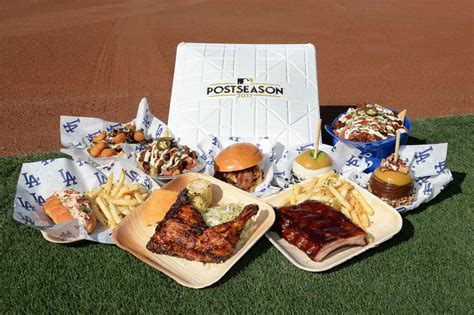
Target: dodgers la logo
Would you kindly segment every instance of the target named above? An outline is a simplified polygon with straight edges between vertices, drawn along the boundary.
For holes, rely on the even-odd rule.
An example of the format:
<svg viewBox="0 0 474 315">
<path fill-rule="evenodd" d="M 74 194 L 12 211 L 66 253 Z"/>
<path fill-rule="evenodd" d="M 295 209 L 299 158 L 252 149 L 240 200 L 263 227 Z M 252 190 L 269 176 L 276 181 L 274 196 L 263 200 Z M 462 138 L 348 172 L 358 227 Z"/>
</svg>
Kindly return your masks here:
<svg viewBox="0 0 474 315">
<path fill-rule="evenodd" d="M 21 174 L 24 178 L 25 182 L 25 185 L 29 186 L 28 187 L 28 188 L 32 188 L 41 184 L 40 182 L 40 178 L 32 175 L 30 175 L 26 172 Z"/>
<path fill-rule="evenodd" d="M 42 166 L 45 166 L 49 164 L 55 160 L 56 159 L 48 159 L 47 160 L 43 160 L 40 162 L 44 165 Z"/>
<path fill-rule="evenodd" d="M 143 182 L 142 186 L 145 188 L 149 188 L 151 185 L 151 179 L 147 176 Z"/>
<path fill-rule="evenodd" d="M 116 163 L 112 163 L 112 164 L 101 167 L 105 170 L 110 171 L 113 167 L 115 164 Z"/>
<path fill-rule="evenodd" d="M 77 119 L 67 122 L 64 125 L 63 123 L 63 127 L 67 134 L 68 133 L 74 133 L 76 128 L 77 128 L 80 121 L 80 120 L 78 117 Z"/>
<path fill-rule="evenodd" d="M 90 133 L 86 136 L 89 141 L 92 142 L 94 138 L 100 134 L 101 132 L 99 129 L 98 131 L 91 133 Z"/>
<path fill-rule="evenodd" d="M 433 190 L 433 189 L 430 182 L 429 182 L 425 184 L 423 192 L 424 194 L 429 196 L 430 195 L 432 194 Z"/>
<path fill-rule="evenodd" d="M 147 147 L 147 146 L 143 144 L 139 144 L 135 147 L 135 151 L 138 152 L 144 151 Z"/>
<path fill-rule="evenodd" d="M 45 199 L 40 195 L 36 193 L 30 193 L 30 194 L 35 200 L 35 202 L 41 206 L 45 203 Z"/>
<path fill-rule="evenodd" d="M 147 128 L 148 128 L 151 122 L 149 117 L 148 116 L 148 111 L 149 113 L 148 109 L 147 109 L 144 116 L 143 121 L 144 126 Z"/>
<path fill-rule="evenodd" d="M 358 161 L 359 162 L 356 157 L 357 156 L 351 155 L 350 159 L 346 161 L 346 165 L 349 166 L 359 167 Z"/>
<path fill-rule="evenodd" d="M 87 162 L 80 160 L 76 160 L 75 163 L 80 167 L 81 167 L 86 164 L 89 164 Z"/>
<path fill-rule="evenodd" d="M 129 179 L 133 182 L 137 182 L 138 181 L 140 177 L 138 173 L 136 171 L 132 170 L 129 171 L 129 172 L 125 170 L 125 173 Z"/>
<path fill-rule="evenodd" d="M 36 211 L 34 207 L 27 201 L 22 199 L 21 197 L 17 197 L 18 201 L 19 199 L 20 205 L 21 207 L 27 211 Z"/>
<path fill-rule="evenodd" d="M 78 184 L 77 183 L 77 178 L 74 176 L 68 171 L 64 171 L 64 169 L 57 170 L 61 175 L 63 179 L 63 182 L 66 186 L 67 187 Z"/>
<path fill-rule="evenodd" d="M 107 179 L 107 177 L 101 173 L 99 172 L 95 172 L 94 174 L 99 183 L 99 185 L 102 185 L 106 183 Z"/>
<path fill-rule="evenodd" d="M 157 130 L 155 134 L 155 137 L 157 137 L 161 136 L 162 132 L 163 134 L 163 129 L 164 129 L 162 124 L 159 124 Z"/>
<path fill-rule="evenodd" d="M 111 131 L 117 128 L 119 128 L 123 125 L 119 123 L 115 124 L 113 124 L 108 126 L 106 129 L 106 130 L 110 132 Z"/>
<path fill-rule="evenodd" d="M 416 181 L 420 186 L 424 184 L 428 183 L 429 178 L 431 177 L 427 176 L 424 176 L 426 177 L 420 177 L 417 179 L 416 180 Z"/>
<path fill-rule="evenodd" d="M 440 174 L 444 172 L 445 168 L 446 161 L 443 161 L 435 165 L 435 171 L 438 173 L 436 174 Z"/>
<path fill-rule="evenodd" d="M 67 233 L 63 232 L 60 234 L 60 238 L 65 239 L 73 237 L 73 234 L 69 231 L 65 232 Z"/>
<path fill-rule="evenodd" d="M 414 156 L 415 156 L 415 160 L 417 164 L 423 163 L 427 160 L 426 159 L 430 157 L 432 150 L 433 152 L 433 147 L 431 146 L 425 150 L 418 152 L 416 152 Z"/>
<path fill-rule="evenodd" d="M 30 217 L 19 212 L 16 213 L 20 216 L 20 218 L 23 222 L 24 224 L 35 225 L 34 222 Z"/>
<path fill-rule="evenodd" d="M 312 147 L 312 144 L 306 144 L 308 145 L 301 146 L 297 148 L 297 152 L 300 153 L 307 150 L 308 149 Z"/>
</svg>

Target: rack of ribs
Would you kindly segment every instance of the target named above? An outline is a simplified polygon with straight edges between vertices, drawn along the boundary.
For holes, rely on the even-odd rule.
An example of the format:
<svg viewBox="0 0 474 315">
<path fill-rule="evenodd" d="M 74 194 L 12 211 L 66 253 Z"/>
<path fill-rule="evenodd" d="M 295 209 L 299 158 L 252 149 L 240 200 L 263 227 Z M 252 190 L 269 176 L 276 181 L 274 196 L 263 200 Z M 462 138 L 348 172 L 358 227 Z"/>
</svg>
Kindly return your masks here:
<svg viewBox="0 0 474 315">
<path fill-rule="evenodd" d="M 286 240 L 306 253 L 309 257 L 315 261 L 321 261 L 330 253 L 341 247 L 353 245 L 362 246 L 367 245 L 366 233 L 359 227 L 354 224 L 343 214 L 326 205 L 317 201 L 309 200 L 297 205 L 276 208 L 276 219 L 273 229 Z"/>
<path fill-rule="evenodd" d="M 177 201 L 173 204 L 163 220 L 157 226 L 154 234 L 146 245 L 147 249 L 158 254 L 163 254 L 180 257 L 185 259 L 207 263 L 220 263 L 228 259 L 233 253 L 235 247 L 240 238 L 240 235 L 247 221 L 257 213 L 259 208 L 254 204 L 246 205 L 239 216 L 233 220 L 222 224 L 211 227 L 207 226 L 198 210 L 193 207 L 187 193 L 187 189 L 183 189 L 178 196 Z"/>
</svg>

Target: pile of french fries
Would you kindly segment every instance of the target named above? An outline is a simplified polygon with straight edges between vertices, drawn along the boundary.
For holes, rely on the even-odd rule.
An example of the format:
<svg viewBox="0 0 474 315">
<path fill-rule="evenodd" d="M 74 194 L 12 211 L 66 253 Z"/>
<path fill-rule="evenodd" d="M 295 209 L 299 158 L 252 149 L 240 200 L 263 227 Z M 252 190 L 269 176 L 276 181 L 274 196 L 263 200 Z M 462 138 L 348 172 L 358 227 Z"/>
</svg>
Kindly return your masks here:
<svg viewBox="0 0 474 315">
<path fill-rule="evenodd" d="M 330 206 L 336 210 L 341 212 L 355 224 L 363 228 L 369 228 L 371 223 L 369 217 L 374 215 L 374 211 L 361 194 L 352 184 L 333 172 L 330 172 L 319 178 L 314 178 L 308 182 L 295 185 L 291 190 L 290 196 L 283 200 L 283 205 L 295 205 L 307 200 L 315 200 Z"/>
<path fill-rule="evenodd" d="M 91 201 L 92 208 L 99 222 L 103 225 L 113 228 L 119 224 L 123 217 L 129 214 L 134 209 L 140 205 L 148 196 L 146 189 L 142 186 L 138 184 L 125 184 L 125 173 L 122 169 L 118 182 L 114 184 L 113 181 L 113 173 L 110 174 L 105 184 L 86 193 L 86 197 Z"/>
</svg>

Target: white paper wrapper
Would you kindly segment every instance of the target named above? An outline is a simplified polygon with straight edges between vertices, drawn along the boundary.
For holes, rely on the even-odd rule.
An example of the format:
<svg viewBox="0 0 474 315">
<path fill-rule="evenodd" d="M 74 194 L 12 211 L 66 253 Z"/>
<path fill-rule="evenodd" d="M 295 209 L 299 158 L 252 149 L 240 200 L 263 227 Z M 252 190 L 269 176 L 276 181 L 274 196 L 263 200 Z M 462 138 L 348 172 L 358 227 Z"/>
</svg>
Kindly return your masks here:
<svg viewBox="0 0 474 315">
<path fill-rule="evenodd" d="M 124 151 L 123 155 L 106 158 L 94 158 L 89 155 L 87 149 L 93 138 L 103 130 L 110 130 L 125 125 L 126 123 L 109 122 L 98 118 L 67 116 L 61 116 L 60 121 L 60 127 L 61 143 L 65 148 L 60 151 L 69 155 L 75 160 L 81 160 L 86 161 L 92 165 L 101 165 L 108 164 L 121 159 L 128 159 L 132 158 L 132 153 L 142 151 L 146 147 L 138 144 L 124 144 L 122 147 Z M 170 136 L 174 136 L 165 124 L 151 113 L 146 98 L 143 98 L 140 102 L 138 108 L 137 115 L 131 122 L 135 123 L 137 129 L 143 129 L 147 138 L 156 139 L 162 135 L 164 131 L 168 129 Z"/>
<path fill-rule="evenodd" d="M 44 214 L 43 205 L 47 198 L 56 191 L 70 188 L 80 192 L 85 192 L 104 184 L 108 175 L 114 172 L 114 178 L 118 179 L 122 168 L 126 173 L 126 183 L 139 183 L 149 190 L 156 189 L 160 187 L 148 176 L 136 168 L 132 160 L 118 160 L 111 164 L 98 167 L 94 167 L 86 162 L 79 160 L 74 161 L 62 158 L 23 164 L 17 185 L 13 215 L 14 219 L 33 228 L 44 231 L 50 235 L 66 240 L 73 240 L 84 239 L 101 243 L 113 244 L 112 230 L 99 224 L 94 232 L 89 235 L 85 230 L 82 223 L 76 219 L 56 225 Z"/>
<path fill-rule="evenodd" d="M 408 145 L 400 147 L 400 158 L 407 161 L 415 181 L 416 195 L 414 202 L 409 205 L 398 207 L 397 210 L 402 213 L 416 208 L 423 203 L 428 202 L 434 198 L 453 180 L 451 171 L 445 167 L 448 144 L 443 142 L 442 144 Z M 362 174 L 356 181 L 363 187 L 367 187 L 368 180 L 370 179 L 371 174 Z"/>
<path fill-rule="evenodd" d="M 399 207 L 396 209 L 402 213 L 416 208 L 421 204 L 429 201 L 436 197 L 447 185 L 452 179 L 452 175 L 449 169 L 445 168 L 447 153 L 447 143 L 437 144 L 403 146 L 400 147 L 400 158 L 408 161 L 415 181 L 416 193 L 415 201 L 410 205 Z M 359 150 L 354 147 L 340 141 L 333 147 L 323 144 L 320 145 L 319 149 L 329 154 L 333 162 L 333 167 L 336 172 L 366 188 L 371 175 L 363 172 L 369 165 L 361 154 Z M 289 188 L 292 184 L 292 165 L 294 160 L 298 154 L 313 147 L 312 143 L 290 148 L 286 150 L 282 157 L 275 165 L 274 177 L 276 185 L 284 189 Z"/>
<path fill-rule="evenodd" d="M 210 135 L 197 144 L 201 153 L 200 158 L 207 164 L 203 172 L 213 177 L 214 173 L 214 158 L 224 149 L 233 144 L 241 142 L 246 142 L 254 144 L 260 149 L 264 158 L 259 167 L 263 170 L 264 178 L 261 184 L 257 186 L 253 194 L 260 197 L 273 194 L 279 191 L 281 189 L 272 184 L 274 175 L 275 162 L 281 145 L 276 142 L 266 138 L 244 138 L 236 137 L 220 138 Z"/>
<path fill-rule="evenodd" d="M 368 166 L 364 160 L 360 158 L 360 151 L 354 147 L 348 145 L 343 142 L 338 142 L 334 147 L 324 144 L 319 144 L 319 150 L 326 152 L 330 157 L 333 162 L 333 170 L 351 180 L 357 180 L 360 175 Z M 279 188 L 286 189 L 293 185 L 292 174 L 293 176 L 292 169 L 294 159 L 301 153 L 306 150 L 314 148 L 314 144 L 306 144 L 292 147 L 286 149 L 281 159 L 275 165 L 274 181 Z"/>
</svg>

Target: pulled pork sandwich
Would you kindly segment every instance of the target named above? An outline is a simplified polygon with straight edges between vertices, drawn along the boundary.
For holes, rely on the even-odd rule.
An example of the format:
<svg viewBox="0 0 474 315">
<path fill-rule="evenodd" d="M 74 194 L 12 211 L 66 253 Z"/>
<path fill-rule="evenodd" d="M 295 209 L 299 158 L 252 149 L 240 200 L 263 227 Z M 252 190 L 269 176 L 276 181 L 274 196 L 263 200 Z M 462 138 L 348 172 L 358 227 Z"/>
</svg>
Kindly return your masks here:
<svg viewBox="0 0 474 315">
<path fill-rule="evenodd" d="M 255 145 L 248 143 L 236 143 L 226 148 L 217 155 L 215 159 L 215 177 L 221 180 L 248 192 L 253 192 L 258 185 L 263 181 L 263 173 L 259 166 L 260 162 L 262 161 L 263 157 L 259 149 Z"/>
</svg>

